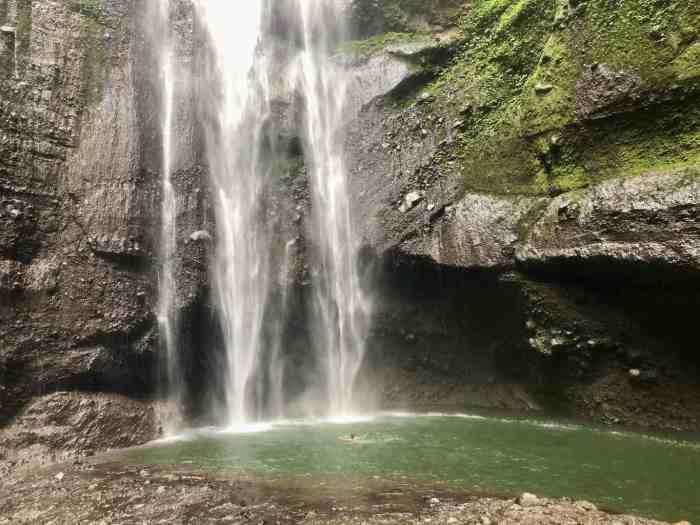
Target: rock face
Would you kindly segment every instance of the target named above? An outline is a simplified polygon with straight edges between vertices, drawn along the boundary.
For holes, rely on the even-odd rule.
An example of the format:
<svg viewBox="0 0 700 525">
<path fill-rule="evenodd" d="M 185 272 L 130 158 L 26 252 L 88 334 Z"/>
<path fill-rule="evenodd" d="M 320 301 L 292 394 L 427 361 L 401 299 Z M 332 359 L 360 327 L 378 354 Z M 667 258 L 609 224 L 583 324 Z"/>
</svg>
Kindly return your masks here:
<svg viewBox="0 0 700 525">
<path fill-rule="evenodd" d="M 0 437 L 0 445 L 8 456 L 2 458 L 12 470 L 37 462 L 63 458 L 67 454 L 90 455 L 99 450 L 121 448 L 138 445 L 153 439 L 158 435 L 153 407 L 149 403 L 133 400 L 120 395 L 100 394 L 81 394 L 61 392 L 38 398 L 25 408 L 8 431 Z"/>
<path fill-rule="evenodd" d="M 5 423 L 22 411 L 31 398 L 62 390 L 117 393 L 139 397 L 154 393 L 158 342 L 153 313 L 155 302 L 160 191 L 160 134 L 154 89 L 149 89 L 155 58 L 150 46 L 140 3 L 118 1 L 90 2 L 38 2 L 0 1 L 0 24 L 2 28 L 0 95 L 0 374 L 0 422 Z M 183 192 L 179 210 L 183 235 L 204 228 L 204 202 L 195 189 L 202 186 L 192 145 L 181 139 L 177 181 Z M 183 271 L 191 278 L 181 287 L 183 309 L 202 288 L 202 265 L 196 262 L 200 249 L 193 244 L 183 256 Z M 153 437 L 154 432 L 133 430 L 133 439 L 109 445 L 134 444 Z M 33 406 L 32 413 L 46 409 L 48 418 L 59 406 L 53 402 Z M 129 431 L 129 420 L 123 420 L 125 433 Z M 180 136 L 193 137 L 184 127 Z M 86 403 L 95 395 L 85 393 Z"/>
<path fill-rule="evenodd" d="M 672 267 L 679 277 L 684 271 L 697 272 L 700 268 L 700 167 L 691 167 L 686 169 L 661 175 L 650 173 L 642 177 L 614 180 L 602 183 L 590 189 L 567 193 L 552 200 L 528 233 L 517 253 L 517 260 L 527 265 L 582 262 L 606 259 L 620 264 L 629 263 L 657 264 Z"/>
<path fill-rule="evenodd" d="M 508 385 L 508 377 L 546 407 L 607 422 L 673 429 L 696 429 L 700 418 L 700 398 L 695 375 L 700 363 L 696 352 L 690 312 L 698 311 L 700 206 L 698 201 L 700 120 L 696 110 L 700 84 L 695 26 L 700 19 L 700 7 L 694 2 L 638 18 L 638 7 L 611 10 L 598 2 L 533 2 L 483 4 L 464 2 L 460 18 L 442 10 L 458 34 L 451 55 L 429 54 L 416 66 L 407 89 L 389 91 L 371 102 L 349 126 L 348 145 L 352 160 L 352 196 L 365 244 L 390 261 L 383 278 L 392 284 L 377 302 L 391 305 L 397 281 L 412 282 L 416 265 L 437 276 L 432 287 L 460 289 L 458 302 L 447 297 L 438 305 L 426 294 L 408 299 L 416 309 L 388 323 L 380 317 L 376 327 L 399 338 L 405 326 L 422 326 L 435 310 L 448 319 L 457 312 L 475 318 L 475 305 L 486 305 L 484 293 L 458 283 L 483 282 L 486 271 L 493 286 L 487 294 L 505 310 L 502 334 L 509 333 L 510 359 L 498 358 L 489 373 L 494 384 Z M 450 349 L 454 358 L 476 363 L 475 353 L 502 357 L 497 336 L 480 342 L 474 333 L 462 332 Z M 396 35 L 371 37 L 360 48 L 389 54 Z M 433 352 L 435 362 L 451 363 L 441 352 Z M 435 398 L 449 399 L 451 388 L 442 388 Z M 403 45 L 421 37 L 405 35 Z M 505 373 L 503 362 L 511 364 L 511 374 Z M 469 383 L 466 372 L 456 382 Z"/>
<path fill-rule="evenodd" d="M 367 253 L 362 267 L 373 280 L 377 315 L 370 339 L 366 376 L 384 402 L 416 404 L 471 404 L 525 410 L 546 408 L 608 422 L 687 430 L 700 428 L 699 358 L 693 328 L 700 292 L 700 7 L 696 1 L 653 6 L 586 1 L 475 2 L 470 0 L 396 1 L 353 0 L 348 5 L 358 39 L 339 50 L 338 58 L 354 75 L 347 117 L 347 147 L 352 207 Z M 113 0 L 56 2 L 0 0 L 0 425 L 39 426 L 44 420 L 26 416 L 44 411 L 49 419 L 65 408 L 50 395 L 69 390 L 69 407 L 99 395 L 156 398 L 159 346 L 156 323 L 161 141 L 157 54 L 144 11 L 150 2 Z M 175 11 L 178 77 L 173 181 L 178 193 L 177 305 L 182 314 L 181 338 L 185 349 L 204 348 L 217 331 L 208 296 L 207 259 L 214 235 L 193 83 L 200 51 L 189 2 L 182 0 Z M 303 327 L 311 271 L 304 239 L 310 202 L 298 127 L 300 107 L 294 95 L 278 85 L 270 121 L 289 160 L 270 194 L 267 217 L 280 241 L 273 258 L 290 266 L 279 285 L 289 286 L 293 310 L 286 336 L 295 367 L 302 368 L 309 334 Z M 199 395 L 211 355 L 191 350 L 185 356 L 192 392 Z M 149 439 L 155 426 L 144 426 L 153 413 L 146 408 L 123 425 L 143 427 L 134 440 L 105 444 L 119 446 Z"/>
</svg>

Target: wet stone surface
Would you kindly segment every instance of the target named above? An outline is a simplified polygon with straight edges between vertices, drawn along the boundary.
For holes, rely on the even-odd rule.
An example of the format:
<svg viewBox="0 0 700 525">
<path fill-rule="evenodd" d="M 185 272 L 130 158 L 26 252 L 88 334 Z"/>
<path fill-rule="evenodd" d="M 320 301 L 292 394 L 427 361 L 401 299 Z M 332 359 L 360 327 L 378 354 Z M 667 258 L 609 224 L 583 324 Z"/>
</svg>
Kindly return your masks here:
<svg viewBox="0 0 700 525">
<path fill-rule="evenodd" d="M 52 523 L 137 524 L 173 523 L 304 524 L 415 524 L 422 523 L 445 524 L 605 524 L 616 525 L 657 524 L 662 522 L 620 515 L 610 515 L 583 501 L 543 499 L 531 494 L 524 494 L 516 499 L 478 496 L 426 487 L 418 487 L 404 481 L 374 480 L 371 484 L 355 485 L 347 480 L 309 483 L 302 479 L 293 482 L 218 474 L 185 468 L 169 469 L 123 465 L 115 463 L 90 463 L 77 460 L 70 464 L 63 464 L 9 476 L 0 489 L 0 524 L 19 523 Z"/>
</svg>

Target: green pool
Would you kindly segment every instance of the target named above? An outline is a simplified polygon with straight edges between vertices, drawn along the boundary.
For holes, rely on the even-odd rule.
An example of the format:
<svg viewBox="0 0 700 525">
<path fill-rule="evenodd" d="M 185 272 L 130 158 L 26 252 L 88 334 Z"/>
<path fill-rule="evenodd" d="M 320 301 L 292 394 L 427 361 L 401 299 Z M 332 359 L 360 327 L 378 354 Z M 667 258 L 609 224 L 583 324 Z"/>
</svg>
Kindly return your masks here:
<svg viewBox="0 0 700 525">
<path fill-rule="evenodd" d="M 527 491 L 550 497 L 569 497 L 589 500 L 606 509 L 673 521 L 683 519 L 700 522 L 700 442 L 609 431 L 578 425 L 526 419 L 465 415 L 393 413 L 341 421 L 286 421 L 224 431 L 203 430 L 128 451 L 126 461 L 142 464 L 190 465 L 207 469 L 224 469 L 280 478 L 334 478 L 337 483 L 356 483 L 361 479 L 407 480 L 419 484 L 438 484 L 444 487 L 485 493 L 514 494 Z M 356 433 L 357 437 L 351 444 L 340 438 Z"/>
</svg>

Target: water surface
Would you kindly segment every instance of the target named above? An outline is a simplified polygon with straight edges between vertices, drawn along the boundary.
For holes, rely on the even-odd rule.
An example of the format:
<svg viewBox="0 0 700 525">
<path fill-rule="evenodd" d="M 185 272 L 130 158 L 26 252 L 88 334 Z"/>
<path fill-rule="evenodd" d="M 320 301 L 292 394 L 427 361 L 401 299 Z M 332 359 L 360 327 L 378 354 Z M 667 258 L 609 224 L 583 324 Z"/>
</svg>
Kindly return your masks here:
<svg viewBox="0 0 700 525">
<path fill-rule="evenodd" d="M 512 495 L 527 491 L 550 497 L 567 497 L 590 500 L 605 509 L 674 521 L 684 519 L 700 522 L 700 442 L 609 431 L 577 425 L 525 419 L 458 415 L 428 414 L 420 416 L 394 413 L 348 421 L 291 421 L 242 427 L 225 431 L 201 431 L 127 452 L 127 461 L 146 464 L 177 465 L 185 464 L 201 468 L 244 472 L 277 478 L 334 479 L 336 484 L 353 486 L 362 480 L 407 480 L 419 484 L 431 484 L 474 492 Z M 343 441 L 351 433 L 358 435 L 353 442 Z"/>
</svg>

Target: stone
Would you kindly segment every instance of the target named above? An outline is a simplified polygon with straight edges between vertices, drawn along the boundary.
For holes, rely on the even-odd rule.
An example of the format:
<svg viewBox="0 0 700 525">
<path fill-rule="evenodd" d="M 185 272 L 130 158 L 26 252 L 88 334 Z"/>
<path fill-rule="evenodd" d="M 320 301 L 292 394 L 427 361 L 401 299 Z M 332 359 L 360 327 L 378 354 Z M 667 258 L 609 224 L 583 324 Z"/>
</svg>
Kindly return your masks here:
<svg viewBox="0 0 700 525">
<path fill-rule="evenodd" d="M 59 472 L 54 476 L 57 481 L 59 482 L 63 480 L 65 476 L 66 475 L 62 472 Z"/>
<path fill-rule="evenodd" d="M 576 501 L 574 504 L 576 507 L 582 510 L 589 511 L 596 511 L 597 509 L 596 505 L 590 502 L 583 500 L 579 501 Z"/>
<path fill-rule="evenodd" d="M 399 209 L 400 213 L 405 213 L 411 210 L 421 202 L 425 196 L 425 192 L 421 191 L 410 191 L 405 197 Z"/>
<path fill-rule="evenodd" d="M 516 502 L 523 507 L 531 507 L 538 506 L 542 505 L 542 501 L 534 494 L 525 492 L 517 498 Z"/>
<path fill-rule="evenodd" d="M 540 95 L 544 95 L 550 93 L 554 88 L 555 87 L 551 84 L 541 83 L 537 83 L 535 86 L 535 92 Z"/>
<path fill-rule="evenodd" d="M 200 230 L 192 233 L 189 238 L 190 240 L 195 242 L 204 241 L 212 241 L 212 237 L 208 231 L 204 230 Z"/>
<path fill-rule="evenodd" d="M 429 92 L 423 92 L 418 98 L 418 103 L 423 103 L 431 101 L 433 97 Z"/>
</svg>

